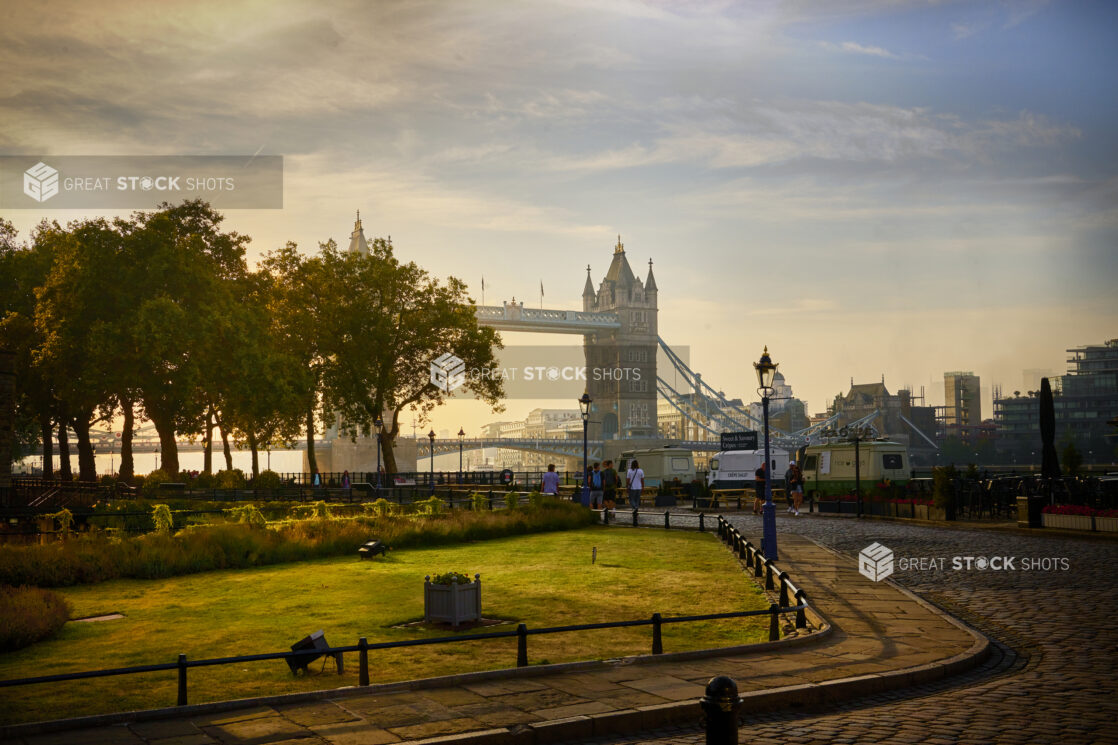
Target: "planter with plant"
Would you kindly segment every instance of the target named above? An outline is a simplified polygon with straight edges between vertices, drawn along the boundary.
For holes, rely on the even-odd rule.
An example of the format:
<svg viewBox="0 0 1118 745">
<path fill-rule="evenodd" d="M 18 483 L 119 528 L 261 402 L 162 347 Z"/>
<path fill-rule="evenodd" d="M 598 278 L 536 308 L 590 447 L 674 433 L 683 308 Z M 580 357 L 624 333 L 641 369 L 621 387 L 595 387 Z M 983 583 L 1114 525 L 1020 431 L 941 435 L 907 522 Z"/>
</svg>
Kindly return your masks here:
<svg viewBox="0 0 1118 745">
<path fill-rule="evenodd" d="M 480 574 L 475 574 L 472 582 L 467 573 L 450 572 L 445 574 L 427 575 L 424 584 L 424 620 L 429 623 L 434 622 L 450 623 L 455 628 L 465 622 L 479 622 L 481 617 Z"/>
</svg>

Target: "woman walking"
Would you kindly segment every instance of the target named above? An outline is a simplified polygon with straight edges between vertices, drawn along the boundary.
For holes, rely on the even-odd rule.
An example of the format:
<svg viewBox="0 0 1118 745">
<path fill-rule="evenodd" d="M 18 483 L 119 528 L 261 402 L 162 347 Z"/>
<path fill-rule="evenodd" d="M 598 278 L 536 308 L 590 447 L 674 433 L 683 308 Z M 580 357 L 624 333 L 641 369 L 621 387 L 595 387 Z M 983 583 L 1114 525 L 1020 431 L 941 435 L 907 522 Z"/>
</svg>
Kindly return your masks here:
<svg viewBox="0 0 1118 745">
<path fill-rule="evenodd" d="M 641 495 L 643 488 L 645 475 L 642 469 L 640 469 L 638 461 L 633 460 L 627 473 L 627 482 L 630 506 L 635 510 L 639 509 Z"/>
</svg>

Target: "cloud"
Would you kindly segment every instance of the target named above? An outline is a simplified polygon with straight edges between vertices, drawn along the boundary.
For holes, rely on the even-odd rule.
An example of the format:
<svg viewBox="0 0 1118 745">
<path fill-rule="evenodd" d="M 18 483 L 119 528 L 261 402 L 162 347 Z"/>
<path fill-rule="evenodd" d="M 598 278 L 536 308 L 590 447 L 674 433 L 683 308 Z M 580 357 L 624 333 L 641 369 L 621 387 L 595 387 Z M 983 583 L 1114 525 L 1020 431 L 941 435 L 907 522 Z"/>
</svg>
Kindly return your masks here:
<svg viewBox="0 0 1118 745">
<path fill-rule="evenodd" d="M 901 59 L 901 56 L 886 49 L 878 46 L 868 46 L 850 41 L 839 44 L 835 44 L 831 42 L 820 42 L 822 47 L 829 50 L 877 57 L 896 60 Z"/>
<path fill-rule="evenodd" d="M 905 164 L 926 169 L 928 159 L 950 161 L 965 169 L 977 161 L 988 162 L 1013 149 L 1053 147 L 1081 138 L 1080 129 L 1025 110 L 1013 118 L 967 122 L 954 115 L 939 113 L 924 107 L 903 107 L 862 102 L 784 100 L 780 101 L 752 101 L 747 104 L 694 104 L 692 110 L 676 107 L 672 116 L 662 115 L 657 131 L 618 147 L 588 152 L 537 154 L 540 168 L 557 172 L 595 173 L 682 163 L 700 169 L 750 168 L 818 159 L 850 163 Z M 650 109 L 670 109 L 653 104 Z"/>
<path fill-rule="evenodd" d="M 979 23 L 967 23 L 957 22 L 951 24 L 951 30 L 953 38 L 957 40 L 967 39 L 980 31 L 982 27 Z"/>
</svg>

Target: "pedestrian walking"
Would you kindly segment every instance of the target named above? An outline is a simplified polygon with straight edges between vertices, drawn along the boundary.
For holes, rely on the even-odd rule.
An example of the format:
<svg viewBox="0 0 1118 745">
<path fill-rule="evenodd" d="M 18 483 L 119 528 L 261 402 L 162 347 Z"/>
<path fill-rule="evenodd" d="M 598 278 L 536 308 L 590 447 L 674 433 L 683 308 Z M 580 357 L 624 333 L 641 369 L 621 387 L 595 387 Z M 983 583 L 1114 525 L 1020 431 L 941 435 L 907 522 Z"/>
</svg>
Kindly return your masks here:
<svg viewBox="0 0 1118 745">
<path fill-rule="evenodd" d="M 640 468 L 637 460 L 633 460 L 626 474 L 629 500 L 631 506 L 633 510 L 639 509 L 642 490 L 643 490 L 645 476 L 644 471 Z"/>
<path fill-rule="evenodd" d="M 612 460 L 605 460 L 602 472 L 603 500 L 603 508 L 611 510 L 615 509 L 616 499 L 616 494 L 619 481 L 619 476 L 615 468 L 614 469 Z"/>
<path fill-rule="evenodd" d="M 597 509 L 602 506 L 603 498 L 603 479 L 599 462 L 594 462 L 590 475 L 590 508 Z"/>
<path fill-rule="evenodd" d="M 765 495 L 766 468 L 766 464 L 762 463 L 760 467 L 755 470 L 755 494 L 753 506 L 753 514 L 761 514 L 763 504 Z"/>
<path fill-rule="evenodd" d="M 790 461 L 789 468 L 785 475 L 787 493 L 790 504 L 788 512 L 795 516 L 799 516 L 799 509 L 802 504 L 803 494 L 803 474 L 796 461 Z"/>
<path fill-rule="evenodd" d="M 555 470 L 555 464 L 548 464 L 547 471 L 543 474 L 541 482 L 541 493 L 545 495 L 549 495 L 558 496 L 559 476 Z"/>
</svg>

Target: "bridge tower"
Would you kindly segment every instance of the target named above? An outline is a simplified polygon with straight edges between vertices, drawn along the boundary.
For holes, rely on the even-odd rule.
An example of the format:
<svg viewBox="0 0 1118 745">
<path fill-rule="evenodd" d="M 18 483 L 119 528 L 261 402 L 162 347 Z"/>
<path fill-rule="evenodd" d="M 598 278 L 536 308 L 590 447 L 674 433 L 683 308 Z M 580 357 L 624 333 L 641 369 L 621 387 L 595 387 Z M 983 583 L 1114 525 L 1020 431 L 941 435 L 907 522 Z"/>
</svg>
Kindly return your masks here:
<svg viewBox="0 0 1118 745">
<path fill-rule="evenodd" d="M 657 387 L 656 383 L 658 292 L 650 259 L 647 278 L 643 283 L 632 271 L 619 235 L 611 263 L 597 290 L 594 289 L 589 265 L 583 292 L 583 309 L 587 312 L 614 312 L 618 317 L 621 328 L 586 334 L 584 343 L 587 374 L 587 389 L 593 401 L 590 418 L 589 434 L 592 439 L 653 438 L 657 433 Z"/>
</svg>

